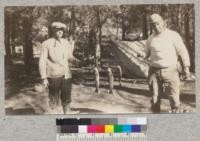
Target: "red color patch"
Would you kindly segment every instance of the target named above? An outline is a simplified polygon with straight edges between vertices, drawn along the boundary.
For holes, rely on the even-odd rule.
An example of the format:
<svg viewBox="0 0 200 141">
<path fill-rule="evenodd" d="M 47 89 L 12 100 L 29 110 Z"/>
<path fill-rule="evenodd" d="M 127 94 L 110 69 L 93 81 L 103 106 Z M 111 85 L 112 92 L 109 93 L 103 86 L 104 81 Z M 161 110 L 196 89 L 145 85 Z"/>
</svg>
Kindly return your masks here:
<svg viewBox="0 0 200 141">
<path fill-rule="evenodd" d="M 105 126 L 103 125 L 97 125 L 96 128 L 96 133 L 105 133 Z"/>
</svg>

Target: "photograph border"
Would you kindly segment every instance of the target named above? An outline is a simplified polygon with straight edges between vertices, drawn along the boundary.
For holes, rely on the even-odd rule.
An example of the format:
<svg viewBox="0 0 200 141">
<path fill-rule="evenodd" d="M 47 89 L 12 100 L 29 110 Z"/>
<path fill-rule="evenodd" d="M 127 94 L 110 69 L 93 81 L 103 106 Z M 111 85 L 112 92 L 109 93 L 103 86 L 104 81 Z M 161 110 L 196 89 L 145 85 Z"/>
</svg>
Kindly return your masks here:
<svg viewBox="0 0 200 141">
<path fill-rule="evenodd" d="M 2 27 L 0 30 L 0 43 L 1 49 L 0 68 L 0 81 L 1 79 L 0 90 L 1 93 L 0 98 L 0 129 L 1 131 L 0 136 L 2 140 L 11 141 L 16 139 L 16 136 L 20 140 L 27 140 L 33 141 L 41 139 L 47 141 L 53 141 L 56 139 L 55 118 L 64 117 L 82 117 L 80 118 L 89 117 L 99 117 L 112 117 L 116 117 L 120 116 L 124 117 L 131 116 L 144 116 L 148 118 L 148 141 L 156 141 L 161 139 L 164 141 L 169 141 L 167 140 L 175 141 L 179 140 L 186 141 L 189 139 L 195 141 L 199 141 L 200 120 L 199 122 L 200 112 L 199 106 L 200 101 L 199 92 L 200 92 L 199 83 L 199 72 L 200 68 L 198 64 L 200 63 L 200 57 L 199 55 L 200 51 L 199 47 L 200 45 L 200 41 L 197 39 L 200 39 L 200 2 L 196 0 L 158 0 L 146 0 L 140 1 L 138 0 L 134 1 L 128 0 L 124 1 L 120 0 L 115 1 L 113 0 L 107 1 L 99 0 L 95 2 L 88 1 L 84 0 L 80 0 L 78 4 L 82 4 L 89 3 L 93 5 L 98 4 L 116 4 L 114 3 L 123 4 L 163 4 L 168 3 L 172 4 L 179 3 L 195 3 L 195 47 L 196 77 L 196 113 L 171 115 L 172 114 L 152 114 L 114 115 L 110 114 L 104 115 L 57 115 L 21 116 L 5 116 L 4 105 L 4 91 L 5 93 L 4 84 L 4 49 L 1 48 L 5 46 L 4 45 L 4 28 L 4 11 L 3 6 L 22 5 L 46 5 L 47 1 L 51 5 L 57 4 L 58 5 L 66 5 L 77 4 L 76 2 L 72 2 L 72 0 L 68 2 L 64 2 L 61 0 L 56 1 L 58 2 L 53 2 L 49 0 L 42 0 L 38 1 L 34 4 L 31 0 L 23 1 L 18 0 L 14 1 L 8 1 L 4 0 L 0 2 L 0 27 Z M 10 133 L 11 131 L 15 131 L 11 137 Z"/>
</svg>

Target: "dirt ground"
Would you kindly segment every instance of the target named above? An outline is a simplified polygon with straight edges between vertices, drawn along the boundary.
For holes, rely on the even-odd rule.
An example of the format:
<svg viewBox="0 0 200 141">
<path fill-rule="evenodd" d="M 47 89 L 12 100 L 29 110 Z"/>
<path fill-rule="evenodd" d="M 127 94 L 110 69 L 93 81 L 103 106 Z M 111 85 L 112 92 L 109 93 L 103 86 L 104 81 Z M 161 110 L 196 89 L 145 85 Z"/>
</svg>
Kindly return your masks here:
<svg viewBox="0 0 200 141">
<path fill-rule="evenodd" d="M 94 78 L 93 74 L 90 68 L 80 68 L 73 71 L 75 76 L 73 81 L 72 96 L 72 109 L 80 112 L 80 114 L 105 114 L 109 113 L 116 114 L 123 113 L 121 114 L 130 113 L 151 113 L 150 106 L 150 101 L 151 97 L 149 93 L 147 83 L 145 79 L 132 79 L 122 78 L 122 86 L 120 87 L 117 79 L 114 83 L 114 94 L 108 94 L 108 82 L 105 76 L 101 77 L 100 93 L 95 93 L 95 89 Z M 39 115 L 46 114 L 45 111 L 47 108 L 48 94 L 48 90 L 42 93 L 36 92 L 34 89 L 34 85 L 40 82 L 39 78 L 36 73 L 27 76 L 23 70 L 23 65 L 16 65 L 9 68 L 7 68 L 5 87 L 5 111 L 7 115 Z M 189 82 L 182 82 L 181 91 L 181 101 L 187 108 L 191 112 L 195 112 L 195 81 Z M 161 108 L 163 113 L 166 113 L 169 109 L 169 102 L 167 98 L 163 98 Z M 52 114 L 64 114 L 60 105 Z M 12 73 L 8 73 L 8 72 L 12 70 Z"/>
</svg>

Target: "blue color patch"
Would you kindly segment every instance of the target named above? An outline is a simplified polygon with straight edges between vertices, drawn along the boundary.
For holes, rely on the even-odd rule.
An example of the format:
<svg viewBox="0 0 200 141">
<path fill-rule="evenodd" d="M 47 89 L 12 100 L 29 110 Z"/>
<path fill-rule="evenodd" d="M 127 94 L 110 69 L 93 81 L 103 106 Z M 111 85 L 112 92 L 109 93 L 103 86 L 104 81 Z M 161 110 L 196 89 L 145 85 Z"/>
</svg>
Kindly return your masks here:
<svg viewBox="0 0 200 141">
<path fill-rule="evenodd" d="M 132 132 L 141 132 L 141 126 L 139 125 L 132 125 Z"/>
<path fill-rule="evenodd" d="M 132 126 L 130 125 L 123 125 L 122 127 L 122 131 L 126 133 L 131 133 L 132 131 Z"/>
</svg>

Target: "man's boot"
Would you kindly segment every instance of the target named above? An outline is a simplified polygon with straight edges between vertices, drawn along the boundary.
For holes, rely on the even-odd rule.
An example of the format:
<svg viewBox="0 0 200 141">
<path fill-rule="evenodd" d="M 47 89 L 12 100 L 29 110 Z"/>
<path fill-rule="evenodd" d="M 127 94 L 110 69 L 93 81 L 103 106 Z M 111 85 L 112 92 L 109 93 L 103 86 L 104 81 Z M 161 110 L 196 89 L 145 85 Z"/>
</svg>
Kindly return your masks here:
<svg viewBox="0 0 200 141">
<path fill-rule="evenodd" d="M 56 114 L 57 113 L 56 109 L 57 109 L 56 103 L 54 98 L 50 97 L 47 103 L 46 109 L 44 113 L 45 114 Z"/>
<path fill-rule="evenodd" d="M 71 111 L 70 103 L 65 104 L 67 105 L 63 105 L 63 110 L 64 114 L 70 113 Z"/>
<path fill-rule="evenodd" d="M 188 112 L 187 107 L 181 104 L 180 105 L 179 107 L 172 107 L 170 111 L 168 112 L 171 113 L 176 113 L 174 114 L 179 113 L 188 113 L 189 111 Z"/>
<path fill-rule="evenodd" d="M 160 102 L 153 103 L 153 101 L 151 101 L 151 109 L 153 113 L 160 113 L 161 109 L 160 106 Z"/>
<path fill-rule="evenodd" d="M 65 104 L 67 105 L 63 105 L 63 110 L 64 114 L 79 114 L 81 112 L 79 111 L 75 111 L 73 110 L 72 112 L 71 108 L 70 103 Z"/>
</svg>

